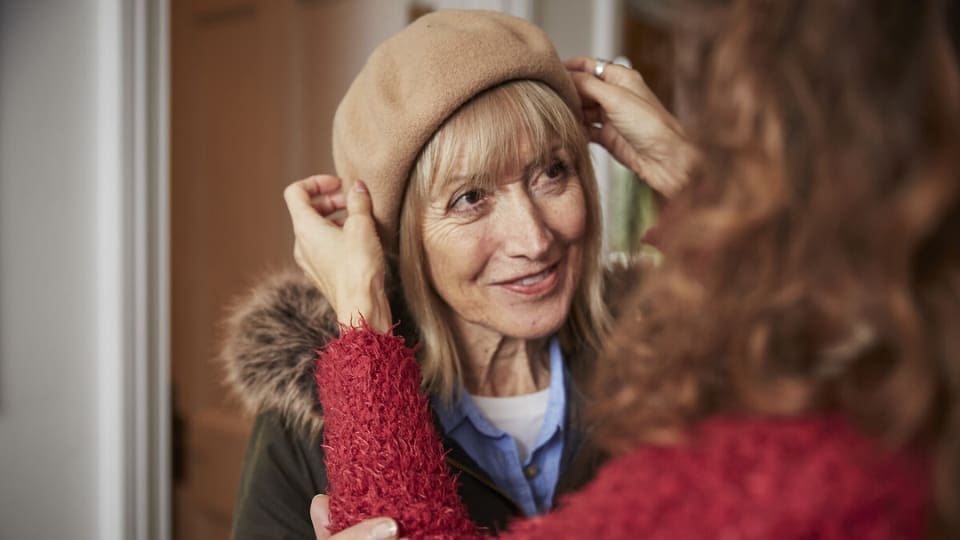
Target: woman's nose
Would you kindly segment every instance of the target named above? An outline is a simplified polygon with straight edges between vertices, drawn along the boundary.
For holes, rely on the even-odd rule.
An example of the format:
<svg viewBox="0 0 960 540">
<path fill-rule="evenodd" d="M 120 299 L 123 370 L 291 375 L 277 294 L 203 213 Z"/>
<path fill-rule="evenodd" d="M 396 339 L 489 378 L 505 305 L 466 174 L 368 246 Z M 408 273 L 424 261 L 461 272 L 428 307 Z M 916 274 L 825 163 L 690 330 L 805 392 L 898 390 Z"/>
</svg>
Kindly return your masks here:
<svg viewBox="0 0 960 540">
<path fill-rule="evenodd" d="M 506 254 L 511 257 L 521 257 L 537 261 L 549 252 L 554 238 L 552 232 L 543 218 L 541 210 L 526 193 L 519 193 L 498 205 L 502 211 L 498 218 L 498 233 L 501 237 L 501 242 Z"/>
</svg>

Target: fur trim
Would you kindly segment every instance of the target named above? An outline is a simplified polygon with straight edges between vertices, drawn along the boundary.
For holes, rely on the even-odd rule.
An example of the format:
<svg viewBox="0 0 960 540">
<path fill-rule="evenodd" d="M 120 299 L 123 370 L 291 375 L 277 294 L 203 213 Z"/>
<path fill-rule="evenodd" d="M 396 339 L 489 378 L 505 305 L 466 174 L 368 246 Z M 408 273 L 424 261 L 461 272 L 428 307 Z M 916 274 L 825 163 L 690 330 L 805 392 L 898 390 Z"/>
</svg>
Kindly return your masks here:
<svg viewBox="0 0 960 540">
<path fill-rule="evenodd" d="M 221 355 L 226 371 L 226 381 L 248 411 L 254 414 L 267 410 L 276 410 L 288 426 L 316 436 L 322 427 L 322 410 L 317 398 L 314 374 L 317 350 L 339 335 L 339 326 L 335 314 L 317 288 L 300 271 L 286 271 L 268 279 L 239 301 L 226 322 L 226 339 Z"/>
<path fill-rule="evenodd" d="M 286 425 L 315 437 L 323 426 L 322 410 L 317 395 L 314 375 L 317 351 L 339 335 L 339 328 L 335 313 L 314 285 L 300 271 L 285 271 L 263 282 L 237 303 L 226 323 L 226 339 L 221 355 L 226 371 L 226 381 L 250 413 L 255 414 L 268 410 L 278 411 Z M 618 301 L 626 297 L 626 291 L 638 282 L 651 263 L 638 257 L 610 257 L 605 274 L 606 296 L 615 319 L 619 313 Z"/>
</svg>

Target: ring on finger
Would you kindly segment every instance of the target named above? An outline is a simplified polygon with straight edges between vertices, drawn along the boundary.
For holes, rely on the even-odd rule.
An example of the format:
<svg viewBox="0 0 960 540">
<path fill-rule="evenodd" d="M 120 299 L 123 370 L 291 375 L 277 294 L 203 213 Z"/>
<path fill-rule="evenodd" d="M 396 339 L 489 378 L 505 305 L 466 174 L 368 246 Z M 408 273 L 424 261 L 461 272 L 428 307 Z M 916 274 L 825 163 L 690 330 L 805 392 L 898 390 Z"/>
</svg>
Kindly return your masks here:
<svg viewBox="0 0 960 540">
<path fill-rule="evenodd" d="M 595 58 L 595 64 L 593 70 L 593 75 L 597 78 L 603 80 L 604 72 L 606 68 L 610 63 L 608 60 L 600 58 Z"/>
</svg>

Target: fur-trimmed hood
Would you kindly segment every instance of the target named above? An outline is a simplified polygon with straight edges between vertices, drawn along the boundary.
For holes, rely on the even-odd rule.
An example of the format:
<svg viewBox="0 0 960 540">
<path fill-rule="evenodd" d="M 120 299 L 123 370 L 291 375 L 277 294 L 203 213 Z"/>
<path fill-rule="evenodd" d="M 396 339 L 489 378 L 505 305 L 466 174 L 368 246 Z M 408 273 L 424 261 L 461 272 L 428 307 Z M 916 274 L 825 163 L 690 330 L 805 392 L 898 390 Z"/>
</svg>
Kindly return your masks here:
<svg viewBox="0 0 960 540">
<path fill-rule="evenodd" d="M 226 322 L 226 333 L 221 358 L 225 367 L 227 383 L 250 413 L 272 410 L 278 412 L 288 426 L 312 435 L 318 434 L 322 426 L 322 410 L 317 397 L 314 369 L 317 350 L 340 334 L 336 315 L 316 287 L 300 271 L 290 270 L 274 275 L 254 288 L 236 304 Z M 639 281 L 640 276 L 650 265 L 644 261 L 620 257 L 606 266 L 606 296 L 610 301 L 612 314 L 617 315 L 617 301 L 626 297 L 626 291 Z"/>
<path fill-rule="evenodd" d="M 275 275 L 258 285 L 237 303 L 226 322 L 226 334 L 221 356 L 226 372 L 226 381 L 248 411 L 254 414 L 266 410 L 276 410 L 289 426 L 316 435 L 322 426 L 322 411 L 317 398 L 314 365 L 318 349 L 340 334 L 335 313 L 317 288 L 303 273 L 296 270 L 288 270 Z"/>
</svg>

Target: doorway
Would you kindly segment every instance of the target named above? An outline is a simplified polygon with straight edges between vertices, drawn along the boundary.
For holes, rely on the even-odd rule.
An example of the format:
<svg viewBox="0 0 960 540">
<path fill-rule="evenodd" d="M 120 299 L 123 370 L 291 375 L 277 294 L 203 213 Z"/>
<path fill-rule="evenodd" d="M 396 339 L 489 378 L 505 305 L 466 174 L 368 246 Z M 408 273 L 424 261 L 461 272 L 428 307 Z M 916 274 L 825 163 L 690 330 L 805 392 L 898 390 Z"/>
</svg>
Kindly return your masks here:
<svg viewBox="0 0 960 540">
<path fill-rule="evenodd" d="M 229 538 L 233 504 L 251 419 L 225 387 L 218 357 L 222 337 L 220 329 L 229 305 L 268 273 L 292 265 L 292 235 L 281 194 L 286 184 L 309 174 L 333 171 L 329 129 L 338 100 L 374 46 L 406 24 L 405 3 L 391 0 L 171 0 L 170 175 L 170 251 L 171 263 L 170 350 L 173 428 L 173 534 L 179 540 Z"/>
</svg>

